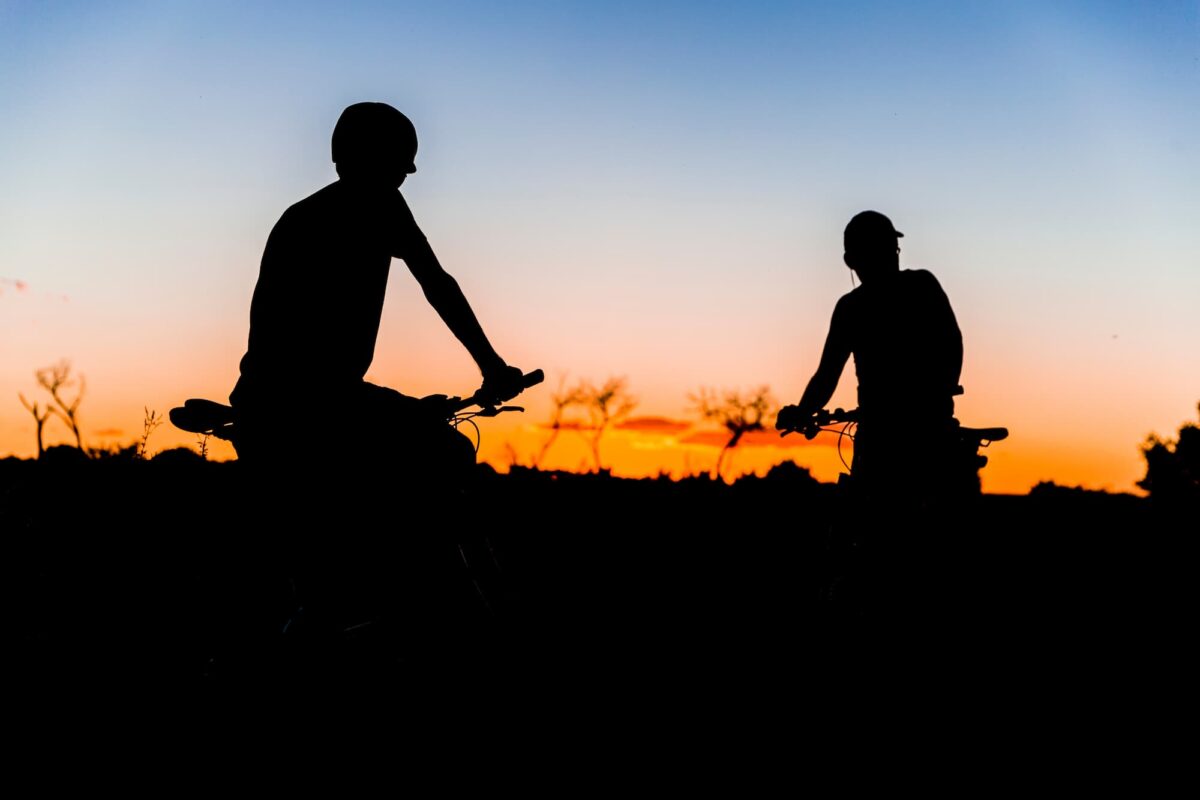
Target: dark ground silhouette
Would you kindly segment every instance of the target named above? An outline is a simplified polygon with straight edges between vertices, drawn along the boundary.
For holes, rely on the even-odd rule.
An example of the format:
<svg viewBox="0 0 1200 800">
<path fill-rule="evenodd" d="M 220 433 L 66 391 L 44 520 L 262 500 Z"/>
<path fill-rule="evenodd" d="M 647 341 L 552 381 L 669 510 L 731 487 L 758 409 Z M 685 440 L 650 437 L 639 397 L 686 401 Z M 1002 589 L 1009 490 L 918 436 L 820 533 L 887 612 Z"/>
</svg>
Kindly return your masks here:
<svg viewBox="0 0 1200 800">
<path fill-rule="evenodd" d="M 974 515 L 962 521 L 958 546 L 931 573 L 947 575 L 944 626 L 904 636 L 829 623 L 816 602 L 826 557 L 824 538 L 836 491 L 792 467 L 727 485 L 713 480 L 641 480 L 520 470 L 504 477 L 484 468 L 470 496 L 444 509 L 453 523 L 418 527 L 384 501 L 366 512 L 333 497 L 301 496 L 304 524 L 264 510 L 240 514 L 242 465 L 179 457 L 149 461 L 0 461 L 0 519 L 8 550 L 4 563 L 12 610 L 9 659 L 24 701 L 37 706 L 76 692 L 132 698 L 231 698 L 246 689 L 293 698 L 302 655 L 278 651 L 277 623 L 289 614 L 289 577 L 314 565 L 341 602 L 369 601 L 372 581 L 400 605 L 433 586 L 410 627 L 397 634 L 405 657 L 376 659 L 337 644 L 338 663 L 301 673 L 305 697 L 396 699 L 411 703 L 467 694 L 584 703 L 602 693 L 653 704 L 667 694 L 690 704 L 769 702 L 782 708 L 916 674 L 949 692 L 952 685 L 996 692 L 1079 690 L 1111 680 L 1130 664 L 1152 662 L 1177 638 L 1183 583 L 1175 581 L 1186 531 L 1144 498 L 1043 487 L 1029 496 L 983 496 Z M 472 531 L 486 531 L 501 566 L 506 591 L 493 593 L 500 616 L 481 623 L 471 607 L 472 589 L 440 543 L 447 534 L 464 541 Z M 411 650 L 432 629 L 442 643 Z"/>
</svg>

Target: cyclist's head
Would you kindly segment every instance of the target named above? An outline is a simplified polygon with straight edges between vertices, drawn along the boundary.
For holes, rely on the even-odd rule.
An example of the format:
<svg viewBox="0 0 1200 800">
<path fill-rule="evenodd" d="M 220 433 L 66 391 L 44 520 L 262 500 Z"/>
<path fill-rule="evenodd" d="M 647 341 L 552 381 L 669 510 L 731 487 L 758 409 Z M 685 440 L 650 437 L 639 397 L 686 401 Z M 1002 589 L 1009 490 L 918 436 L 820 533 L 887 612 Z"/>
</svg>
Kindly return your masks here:
<svg viewBox="0 0 1200 800">
<path fill-rule="evenodd" d="M 895 229 L 889 218 L 879 212 L 867 210 L 855 215 L 846 226 L 844 233 L 844 262 L 862 277 L 864 272 L 875 273 L 899 268 L 899 252 L 898 239 L 904 235 Z"/>
<path fill-rule="evenodd" d="M 416 171 L 417 136 L 413 124 L 404 114 L 387 104 L 375 102 L 362 102 L 347 107 L 340 116 L 332 135 L 332 157 L 340 177 L 364 182 L 381 183 L 396 187 L 402 184 L 406 176 Z"/>
</svg>

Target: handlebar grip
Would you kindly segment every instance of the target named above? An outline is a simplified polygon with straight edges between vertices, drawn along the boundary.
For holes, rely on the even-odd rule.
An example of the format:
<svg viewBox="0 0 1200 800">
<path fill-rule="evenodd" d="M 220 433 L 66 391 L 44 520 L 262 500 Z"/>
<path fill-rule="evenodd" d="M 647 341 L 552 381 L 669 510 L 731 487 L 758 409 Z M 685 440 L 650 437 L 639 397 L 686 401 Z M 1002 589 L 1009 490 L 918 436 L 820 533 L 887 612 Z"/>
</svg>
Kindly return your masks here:
<svg viewBox="0 0 1200 800">
<path fill-rule="evenodd" d="M 540 369 L 536 369 L 522 376 L 521 383 L 522 388 L 528 388 L 544 381 L 544 372 Z"/>
</svg>

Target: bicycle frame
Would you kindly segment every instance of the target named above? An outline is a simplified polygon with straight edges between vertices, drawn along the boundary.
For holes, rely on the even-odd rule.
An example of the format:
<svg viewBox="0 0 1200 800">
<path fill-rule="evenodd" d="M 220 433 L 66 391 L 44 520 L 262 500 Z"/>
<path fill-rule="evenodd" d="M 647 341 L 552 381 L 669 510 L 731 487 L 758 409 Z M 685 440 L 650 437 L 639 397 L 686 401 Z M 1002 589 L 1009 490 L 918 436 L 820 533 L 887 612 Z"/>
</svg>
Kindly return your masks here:
<svg viewBox="0 0 1200 800">
<path fill-rule="evenodd" d="M 240 434 L 238 414 L 236 408 L 209 400 L 193 398 L 186 400 L 183 406 L 172 408 L 169 413 L 169 419 L 176 427 L 189 432 L 212 436 L 233 443 L 236 449 Z M 468 397 L 451 397 L 443 395 L 431 395 L 421 399 L 421 403 L 437 408 L 434 414 L 443 418 L 456 429 L 463 423 L 470 423 L 476 430 L 475 451 L 479 448 L 479 428 L 473 421 L 476 417 L 494 417 L 505 412 L 521 412 L 525 409 L 519 406 L 499 405 L 501 399 L 481 388 Z M 523 375 L 519 384 L 522 391 L 544 381 L 544 372 L 539 369 Z M 473 406 L 478 406 L 477 410 L 466 411 Z"/>
</svg>

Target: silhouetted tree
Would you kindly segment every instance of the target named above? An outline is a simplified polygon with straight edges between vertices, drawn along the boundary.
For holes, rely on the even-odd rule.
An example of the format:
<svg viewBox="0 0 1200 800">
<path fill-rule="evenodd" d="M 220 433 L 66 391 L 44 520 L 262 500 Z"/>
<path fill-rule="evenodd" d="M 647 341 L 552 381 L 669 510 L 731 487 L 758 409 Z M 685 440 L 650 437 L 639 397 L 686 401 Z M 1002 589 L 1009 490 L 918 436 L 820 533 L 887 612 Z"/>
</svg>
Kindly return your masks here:
<svg viewBox="0 0 1200 800">
<path fill-rule="evenodd" d="M 1176 440 L 1164 440 L 1152 434 L 1141 448 L 1147 467 L 1146 475 L 1137 485 L 1149 492 L 1152 498 L 1170 503 L 1186 501 L 1200 501 L 1200 427 L 1192 423 L 1186 423 L 1181 426 Z M 1196 408 L 1200 414 L 1200 403 Z"/>
<path fill-rule="evenodd" d="M 588 382 L 584 382 L 580 385 L 581 397 L 580 404 L 586 408 L 591 423 L 587 429 L 597 472 L 601 471 L 600 441 L 605 431 L 612 425 L 622 420 L 636 407 L 637 401 L 628 391 L 626 377 L 609 378 L 602 386 L 597 387 Z"/>
<path fill-rule="evenodd" d="M 51 413 L 51 409 L 48 407 L 43 408 L 36 401 L 31 404 L 24 396 L 23 394 L 19 393 L 19 397 L 23 406 L 33 415 L 36 423 L 37 456 L 40 460 L 45 452 L 43 436 L 45 423 Z"/>
<path fill-rule="evenodd" d="M 78 420 L 78 408 L 85 392 L 85 378 L 81 375 L 78 382 L 78 390 L 74 398 L 69 401 L 63 397 L 63 390 L 76 385 L 70 378 L 70 363 L 64 359 L 57 364 L 36 372 L 37 381 L 50 395 L 55 405 L 48 409 L 56 414 L 71 428 L 76 440 L 76 446 L 81 452 L 85 452 Z"/>
<path fill-rule="evenodd" d="M 713 477 L 721 477 L 725 456 L 739 444 L 746 433 L 763 430 L 765 424 L 777 410 L 778 406 L 766 385 L 743 394 L 735 390 L 729 390 L 719 393 L 714 390 L 703 388 L 689 396 L 695 408 L 703 419 L 718 422 L 729 432 L 729 437 L 720 452 L 713 473 Z"/>
<path fill-rule="evenodd" d="M 580 384 L 568 391 L 565 387 L 565 376 L 560 381 L 558 389 L 551 397 L 552 409 L 550 422 L 546 426 L 551 432 L 549 437 L 533 459 L 533 467 L 539 467 L 551 446 L 557 439 L 562 429 L 565 413 L 568 408 L 582 403 L 584 399 L 584 384 Z"/>
</svg>

